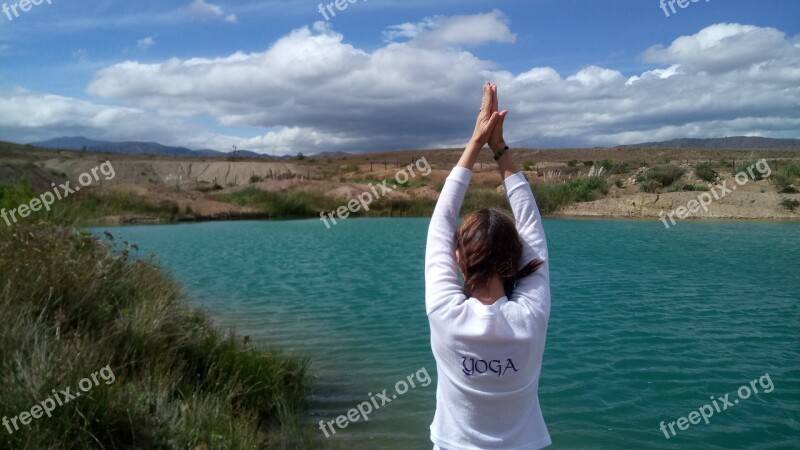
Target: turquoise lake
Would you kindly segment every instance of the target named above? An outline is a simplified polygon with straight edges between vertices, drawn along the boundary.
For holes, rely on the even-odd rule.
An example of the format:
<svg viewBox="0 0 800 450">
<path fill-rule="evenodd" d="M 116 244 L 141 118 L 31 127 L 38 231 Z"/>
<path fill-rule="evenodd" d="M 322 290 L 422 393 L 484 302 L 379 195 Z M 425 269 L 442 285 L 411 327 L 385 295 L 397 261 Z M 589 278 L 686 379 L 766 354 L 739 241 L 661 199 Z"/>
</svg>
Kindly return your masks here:
<svg viewBox="0 0 800 450">
<path fill-rule="evenodd" d="M 659 221 L 548 220 L 544 224 L 550 248 L 553 303 L 540 386 L 540 401 L 555 449 L 800 449 L 800 223 L 728 222 L 682 222 L 667 231 Z M 282 222 L 256 221 L 108 228 L 115 236 L 138 244 L 142 255 L 156 252 L 162 265 L 183 283 L 195 306 L 206 309 L 219 325 L 232 328 L 259 343 L 309 354 L 316 379 L 309 421 L 332 420 L 385 389 L 393 393 L 396 384 L 424 368 L 434 382 L 413 389 L 370 415 L 370 421 L 353 423 L 327 440 L 319 430 L 320 449 L 430 449 L 429 428 L 435 405 L 435 369 L 424 306 L 423 263 L 428 219 L 347 219 L 328 231 L 319 220 Z M 732 405 L 703 421 L 666 438 L 658 424 L 677 421 L 727 393 Z M 743 384 L 760 392 L 740 399 Z"/>
</svg>

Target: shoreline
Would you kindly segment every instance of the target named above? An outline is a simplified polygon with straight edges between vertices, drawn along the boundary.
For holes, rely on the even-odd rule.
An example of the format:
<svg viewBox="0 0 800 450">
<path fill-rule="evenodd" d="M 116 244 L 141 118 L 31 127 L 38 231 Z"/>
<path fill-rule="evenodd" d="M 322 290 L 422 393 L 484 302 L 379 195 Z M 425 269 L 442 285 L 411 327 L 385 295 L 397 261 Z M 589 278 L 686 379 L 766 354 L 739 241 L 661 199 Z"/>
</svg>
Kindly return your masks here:
<svg viewBox="0 0 800 450">
<path fill-rule="evenodd" d="M 319 220 L 315 217 L 295 218 L 280 218 L 272 219 L 263 213 L 251 216 L 243 215 L 238 217 L 189 219 L 174 221 L 162 220 L 156 217 L 116 217 L 109 220 L 99 219 L 76 225 L 81 228 L 144 226 L 195 224 L 233 222 L 289 222 Z M 684 219 L 676 220 L 677 224 L 688 221 L 693 223 L 720 222 L 753 222 L 776 223 L 795 223 L 800 222 L 800 215 L 796 217 L 696 217 L 691 216 Z M 545 219 L 600 221 L 612 220 L 617 221 L 660 222 L 658 216 L 639 217 L 615 215 L 578 215 L 550 214 L 541 216 Z M 373 216 L 351 217 L 346 220 L 375 220 L 398 219 L 429 219 L 429 216 L 385 216 L 381 217 Z M 678 225 L 669 225 L 673 227 Z"/>
</svg>

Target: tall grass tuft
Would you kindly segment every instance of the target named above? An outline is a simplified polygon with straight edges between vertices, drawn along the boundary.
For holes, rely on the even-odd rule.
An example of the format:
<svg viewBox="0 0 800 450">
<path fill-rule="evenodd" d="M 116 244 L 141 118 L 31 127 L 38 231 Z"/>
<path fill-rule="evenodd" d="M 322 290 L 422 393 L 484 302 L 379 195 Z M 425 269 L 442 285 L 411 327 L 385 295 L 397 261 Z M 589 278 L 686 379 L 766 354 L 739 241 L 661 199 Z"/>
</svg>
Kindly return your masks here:
<svg viewBox="0 0 800 450">
<path fill-rule="evenodd" d="M 216 330 L 205 315 L 190 308 L 180 287 L 163 273 L 155 262 L 133 257 L 135 246 L 104 241 L 70 229 L 43 224 L 0 227 L 0 317 L 5 318 L 0 334 L 0 416 L 14 417 L 53 395 L 51 390 L 76 389 L 80 380 L 108 365 L 116 376 L 112 385 L 103 383 L 47 415 L 11 434 L 0 428 L 0 449 L 71 449 L 102 448 L 181 449 L 307 448 L 298 419 L 309 392 L 306 358 L 252 347 L 242 338 Z"/>
<path fill-rule="evenodd" d="M 574 179 L 567 183 L 561 184 L 544 184 L 532 186 L 536 199 L 538 205 L 542 214 L 548 214 L 556 212 L 559 208 L 571 204 L 596 200 L 602 197 L 608 193 L 609 185 L 603 178 L 596 177 Z"/>
</svg>

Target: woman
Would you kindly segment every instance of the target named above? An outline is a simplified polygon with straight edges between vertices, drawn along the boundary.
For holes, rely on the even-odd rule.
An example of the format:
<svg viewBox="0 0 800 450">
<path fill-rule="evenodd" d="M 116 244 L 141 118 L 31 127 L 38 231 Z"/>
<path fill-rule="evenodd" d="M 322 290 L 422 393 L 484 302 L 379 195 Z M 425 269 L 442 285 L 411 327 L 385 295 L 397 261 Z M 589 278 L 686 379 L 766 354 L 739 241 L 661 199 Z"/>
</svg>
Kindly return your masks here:
<svg viewBox="0 0 800 450">
<path fill-rule="evenodd" d="M 538 402 L 538 386 L 550 308 L 549 272 L 547 246 L 539 212 L 529 184 L 514 163 L 503 138 L 503 124 L 508 111 L 498 112 L 497 86 L 487 82 L 484 88 L 483 102 L 474 133 L 458 164 L 449 175 L 440 195 L 429 229 L 426 254 L 426 307 L 431 329 L 432 348 L 438 369 L 437 405 L 430 436 L 436 449 L 538 449 L 552 444 Z M 487 142 L 495 155 L 515 220 L 506 213 L 496 210 L 481 210 L 468 215 L 456 231 L 456 222 L 477 156 Z M 459 283 L 458 268 L 465 279 L 464 288 Z"/>
</svg>

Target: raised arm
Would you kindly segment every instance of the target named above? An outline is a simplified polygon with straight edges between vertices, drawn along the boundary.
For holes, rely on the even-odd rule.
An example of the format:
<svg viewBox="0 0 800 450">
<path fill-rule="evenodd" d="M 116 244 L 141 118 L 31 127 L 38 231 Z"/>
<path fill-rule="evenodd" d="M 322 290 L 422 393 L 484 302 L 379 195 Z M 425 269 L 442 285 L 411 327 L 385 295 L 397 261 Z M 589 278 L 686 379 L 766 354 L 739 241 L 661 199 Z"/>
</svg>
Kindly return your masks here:
<svg viewBox="0 0 800 450">
<path fill-rule="evenodd" d="M 545 263 L 534 273 L 518 281 L 512 297 L 523 297 L 535 312 L 541 311 L 549 314 L 550 302 L 548 249 L 539 209 L 529 183 L 523 174 L 517 167 L 503 137 L 503 126 L 505 115 L 503 115 L 494 128 L 489 140 L 489 144 L 494 154 L 515 219 L 518 233 L 522 242 L 523 252 L 519 262 L 520 268 L 536 259 L 541 259 Z M 493 100 L 497 102 L 496 86 L 493 86 Z M 493 106 L 497 110 L 497 103 Z"/>
<path fill-rule="evenodd" d="M 452 301 L 465 298 L 458 276 L 458 266 L 455 253 L 455 240 L 456 223 L 472 174 L 472 170 L 479 153 L 487 143 L 494 127 L 502 115 L 496 111 L 496 103 L 493 99 L 494 90 L 488 82 L 484 87 L 482 104 L 473 135 L 457 165 L 449 175 L 441 192 L 430 223 L 426 247 L 425 277 L 426 283 L 426 309 L 429 314 Z"/>
</svg>

